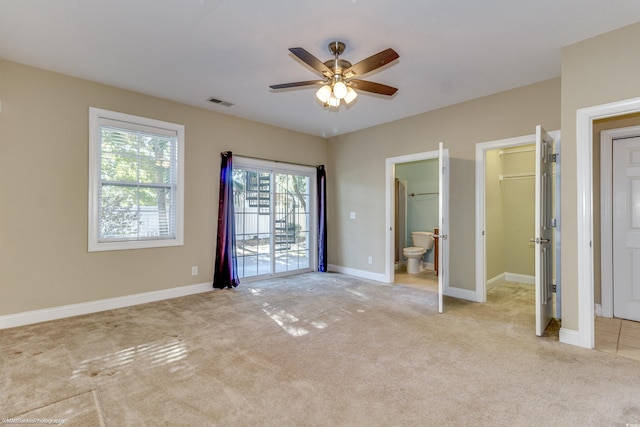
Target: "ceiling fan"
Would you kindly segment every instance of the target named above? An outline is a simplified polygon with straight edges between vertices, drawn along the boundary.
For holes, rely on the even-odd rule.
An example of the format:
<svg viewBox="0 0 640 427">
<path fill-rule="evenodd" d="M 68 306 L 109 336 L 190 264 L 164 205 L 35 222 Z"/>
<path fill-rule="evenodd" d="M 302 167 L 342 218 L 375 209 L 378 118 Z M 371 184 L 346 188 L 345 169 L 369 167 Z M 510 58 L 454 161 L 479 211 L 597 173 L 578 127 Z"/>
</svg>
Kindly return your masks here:
<svg viewBox="0 0 640 427">
<path fill-rule="evenodd" d="M 323 85 L 316 93 L 317 98 L 327 107 L 339 108 L 342 99 L 347 104 L 351 103 L 357 96 L 355 89 L 383 95 L 392 96 L 397 92 L 397 88 L 382 84 L 358 79 L 358 77 L 377 69 L 399 58 L 399 54 L 390 48 L 373 55 L 353 65 L 348 61 L 338 58 L 345 50 L 345 43 L 338 41 L 334 41 L 328 44 L 329 51 L 333 54 L 334 58 L 323 62 L 303 48 L 299 47 L 289 49 L 295 56 L 324 76 L 324 80 L 313 80 L 271 85 L 270 89 L 281 89 L 315 85 Z"/>
</svg>

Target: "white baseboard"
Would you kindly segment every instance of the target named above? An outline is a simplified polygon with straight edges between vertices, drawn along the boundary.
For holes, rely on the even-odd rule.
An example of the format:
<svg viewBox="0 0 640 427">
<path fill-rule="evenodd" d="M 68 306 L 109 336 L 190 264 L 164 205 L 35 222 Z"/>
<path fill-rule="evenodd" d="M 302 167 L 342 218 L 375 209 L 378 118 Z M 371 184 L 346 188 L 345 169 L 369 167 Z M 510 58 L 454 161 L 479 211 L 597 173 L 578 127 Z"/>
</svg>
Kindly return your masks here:
<svg viewBox="0 0 640 427">
<path fill-rule="evenodd" d="M 582 342 L 581 344 L 580 336 L 579 332 L 574 330 L 570 330 L 566 328 L 561 328 L 559 332 L 559 341 L 562 343 L 568 344 L 576 346 L 583 347 Z"/>
<path fill-rule="evenodd" d="M 504 275 L 505 280 L 519 283 L 526 284 L 535 285 L 535 276 L 530 275 L 526 275 L 514 273 L 505 272 Z"/>
<path fill-rule="evenodd" d="M 487 280 L 486 285 L 486 290 L 488 290 L 494 287 L 500 283 L 506 280 L 505 277 L 505 273 L 502 273 L 492 278 Z"/>
<path fill-rule="evenodd" d="M 488 290 L 496 286 L 501 282 L 506 281 L 515 282 L 525 284 L 535 285 L 535 276 L 519 274 L 515 273 L 504 272 L 486 281 L 486 289 Z"/>
<path fill-rule="evenodd" d="M 387 279 L 384 274 L 376 273 L 371 272 L 363 270 L 355 269 L 337 265 L 329 264 L 327 269 L 334 272 L 341 273 L 357 277 L 363 278 L 380 282 L 387 283 Z"/>
<path fill-rule="evenodd" d="M 445 287 L 444 291 L 444 295 L 460 299 L 476 302 L 482 302 L 477 300 L 477 296 L 475 290 L 470 290 L 452 287 L 450 285 L 449 287 Z"/>
<path fill-rule="evenodd" d="M 202 283 L 193 285 L 179 287 L 125 296 L 92 301 L 12 314 L 0 316 L 0 329 L 4 329 L 81 315 L 142 304 L 205 292 L 213 290 L 212 283 Z"/>
<path fill-rule="evenodd" d="M 602 314 L 602 305 L 596 303 L 595 306 L 595 315 L 599 317 L 603 317 Z"/>
</svg>

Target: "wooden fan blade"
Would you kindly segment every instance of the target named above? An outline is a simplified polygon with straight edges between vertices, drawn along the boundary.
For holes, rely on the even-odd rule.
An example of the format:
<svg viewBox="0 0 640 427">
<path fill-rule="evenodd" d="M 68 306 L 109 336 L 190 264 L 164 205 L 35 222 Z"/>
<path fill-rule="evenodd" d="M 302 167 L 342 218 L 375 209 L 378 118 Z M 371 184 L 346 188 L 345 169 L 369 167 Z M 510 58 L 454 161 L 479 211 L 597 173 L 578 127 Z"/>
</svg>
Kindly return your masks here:
<svg viewBox="0 0 640 427">
<path fill-rule="evenodd" d="M 373 82 L 355 79 L 351 79 L 349 83 L 352 88 L 360 90 L 389 96 L 393 95 L 397 92 L 397 88 L 382 84 Z"/>
<path fill-rule="evenodd" d="M 306 81 L 294 82 L 274 85 L 268 86 L 272 89 L 280 89 L 297 87 L 311 85 L 315 85 L 327 83 L 323 80 L 314 80 L 310 81 Z"/>
<path fill-rule="evenodd" d="M 324 75 L 324 74 L 329 73 L 330 76 L 333 72 L 324 63 L 303 48 L 299 47 L 294 48 L 289 48 L 290 52 L 315 70 Z"/>
<path fill-rule="evenodd" d="M 388 63 L 393 61 L 399 57 L 399 54 L 392 49 L 389 48 L 365 59 L 357 63 L 348 69 L 344 71 L 344 75 L 348 77 L 351 74 L 360 76 L 383 66 Z"/>
</svg>

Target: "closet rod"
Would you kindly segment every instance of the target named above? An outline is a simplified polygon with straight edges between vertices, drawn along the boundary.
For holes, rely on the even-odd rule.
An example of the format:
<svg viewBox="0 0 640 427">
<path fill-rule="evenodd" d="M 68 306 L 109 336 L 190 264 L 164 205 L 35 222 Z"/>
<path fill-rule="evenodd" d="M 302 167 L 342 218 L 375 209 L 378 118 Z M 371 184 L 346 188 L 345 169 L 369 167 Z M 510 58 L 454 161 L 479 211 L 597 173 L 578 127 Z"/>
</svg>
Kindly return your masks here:
<svg viewBox="0 0 640 427">
<path fill-rule="evenodd" d="M 437 192 L 429 192 L 425 193 L 411 193 L 410 196 L 412 197 L 422 195 L 435 195 L 440 194 Z"/>
<path fill-rule="evenodd" d="M 521 179 L 532 178 L 536 177 L 534 173 L 521 173 L 517 174 L 500 174 L 498 175 L 498 179 L 499 181 L 508 180 Z M 555 177 L 557 175 L 554 173 L 552 173 L 551 177 Z"/>
</svg>

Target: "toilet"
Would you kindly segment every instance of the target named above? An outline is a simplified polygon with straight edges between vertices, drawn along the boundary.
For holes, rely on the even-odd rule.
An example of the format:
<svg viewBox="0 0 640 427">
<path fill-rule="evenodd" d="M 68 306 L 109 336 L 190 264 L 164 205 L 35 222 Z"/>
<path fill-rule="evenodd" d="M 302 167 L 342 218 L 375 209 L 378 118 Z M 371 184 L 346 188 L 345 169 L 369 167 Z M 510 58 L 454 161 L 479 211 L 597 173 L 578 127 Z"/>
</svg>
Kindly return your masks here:
<svg viewBox="0 0 640 427">
<path fill-rule="evenodd" d="M 407 273 L 412 274 L 416 274 L 421 271 L 423 255 L 433 247 L 434 240 L 433 239 L 433 233 L 424 231 L 415 231 L 411 233 L 413 247 L 404 247 L 403 252 L 404 257 L 407 258 Z"/>
</svg>

